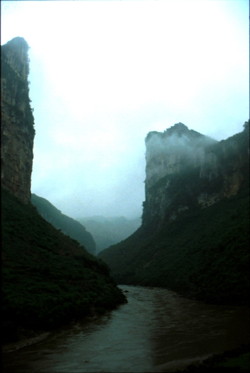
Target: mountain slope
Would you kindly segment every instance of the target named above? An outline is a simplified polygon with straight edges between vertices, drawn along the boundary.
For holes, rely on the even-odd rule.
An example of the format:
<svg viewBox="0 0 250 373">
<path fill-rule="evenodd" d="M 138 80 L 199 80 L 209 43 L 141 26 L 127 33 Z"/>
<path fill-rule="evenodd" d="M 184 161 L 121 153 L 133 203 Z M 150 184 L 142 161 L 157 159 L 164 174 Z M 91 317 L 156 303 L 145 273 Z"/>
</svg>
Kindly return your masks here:
<svg viewBox="0 0 250 373">
<path fill-rule="evenodd" d="M 31 204 L 24 204 L 8 192 L 3 189 L 2 194 L 2 238 L 3 242 L 2 253 L 2 287 L 3 299 L 2 303 L 3 341 L 11 341 L 19 339 L 22 335 L 22 329 L 33 330 L 48 330 L 75 319 L 84 317 L 94 312 L 101 312 L 113 308 L 126 300 L 109 275 L 109 269 L 105 264 L 88 253 L 75 241 L 64 235 L 43 219 Z"/>
<path fill-rule="evenodd" d="M 202 169 L 196 162 L 194 167 L 185 168 L 180 172 L 162 175 L 145 193 L 148 198 L 145 202 L 142 227 L 129 238 L 123 242 L 103 251 L 98 255 L 111 267 L 111 272 L 117 282 L 121 283 L 168 287 L 186 296 L 214 303 L 249 303 L 250 277 L 249 270 L 250 264 L 249 241 L 249 179 L 247 150 L 248 146 L 248 127 L 246 123 L 244 131 L 221 143 L 215 144 L 207 147 L 211 156 L 211 151 L 217 154 L 217 160 L 214 164 L 208 163 L 202 163 Z"/>
<path fill-rule="evenodd" d="M 133 219 L 129 220 L 124 217 L 112 217 L 108 218 L 99 216 L 94 216 L 92 217 L 79 219 L 80 222 L 86 226 L 86 227 L 93 236 L 96 243 L 97 248 L 97 252 L 99 252 L 106 248 L 123 240 L 130 236 L 140 225 L 140 219 Z"/>
<path fill-rule="evenodd" d="M 91 234 L 86 230 L 84 226 L 77 221 L 65 215 L 48 201 L 44 198 L 40 197 L 35 194 L 31 194 L 31 200 L 32 204 L 36 207 L 39 213 L 42 217 L 53 225 L 56 229 L 61 229 L 63 233 L 78 241 L 82 245 L 83 245 L 89 253 L 95 254 L 96 249 L 96 245 L 94 240 Z"/>
<path fill-rule="evenodd" d="M 249 275 L 250 260 L 249 247 L 249 197 L 246 192 L 226 201 L 222 201 L 198 214 L 190 215 L 168 224 L 155 234 L 150 235 L 142 227 L 133 235 L 122 243 L 105 250 L 98 255 L 110 266 L 112 274 L 118 283 L 137 284 L 141 285 L 167 287 L 189 297 L 216 303 L 244 303 L 249 301 L 250 282 Z"/>
<path fill-rule="evenodd" d="M 91 255 L 77 242 L 64 235 L 43 219 L 31 203 L 31 194 L 30 187 L 33 156 L 34 118 L 30 105 L 28 77 L 29 68 L 28 49 L 28 44 L 22 37 L 16 37 L 1 48 L 2 53 L 1 68 L 1 115 L 2 119 L 1 134 L 1 140 L 2 226 L 2 320 L 2 342 L 8 342 L 17 340 L 35 331 L 48 330 L 95 312 L 101 312 L 113 308 L 126 300 L 122 293 L 116 286 L 109 274 L 109 270 L 105 264 Z"/>
</svg>

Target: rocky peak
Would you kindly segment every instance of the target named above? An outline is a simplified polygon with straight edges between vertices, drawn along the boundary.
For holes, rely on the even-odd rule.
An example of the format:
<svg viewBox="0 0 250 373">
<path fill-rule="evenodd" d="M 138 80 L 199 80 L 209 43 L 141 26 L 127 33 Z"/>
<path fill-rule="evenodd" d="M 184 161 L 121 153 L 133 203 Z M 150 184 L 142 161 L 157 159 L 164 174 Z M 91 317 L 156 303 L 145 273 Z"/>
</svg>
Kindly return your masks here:
<svg viewBox="0 0 250 373">
<path fill-rule="evenodd" d="M 26 79 L 28 75 L 29 71 L 29 67 L 28 52 L 29 47 L 27 43 L 24 38 L 20 37 L 15 37 L 15 38 L 11 40 L 4 45 L 2 47 L 2 57 L 5 61 L 7 64 L 11 65 L 13 72 L 18 75 L 21 79 Z"/>
<path fill-rule="evenodd" d="M 176 134 L 180 136 L 184 134 L 190 133 L 189 132 L 189 130 L 187 126 L 180 122 L 178 123 L 177 123 L 173 126 L 167 129 L 165 132 L 166 135 L 171 136 L 172 134 Z"/>
<path fill-rule="evenodd" d="M 207 137 L 193 130 L 189 130 L 189 128 L 185 125 L 180 122 L 168 128 L 163 132 L 152 131 L 148 133 L 145 140 L 146 144 L 152 137 L 157 136 L 159 136 L 163 138 L 172 137 L 170 136 L 181 137 L 186 137 L 191 139 L 196 138 L 198 138 Z"/>
<path fill-rule="evenodd" d="M 34 129 L 34 117 L 30 106 L 28 76 L 29 71 L 28 46 L 27 42 L 21 37 L 16 37 L 1 47 L 1 117 L 2 121 L 1 130 L 1 178 L 2 186 L 21 200 L 27 204 L 30 200 L 31 172 L 32 172 Z"/>
<path fill-rule="evenodd" d="M 249 148 L 248 139 L 248 124 L 245 123 L 243 132 L 223 141 L 218 142 L 193 130 L 189 130 L 185 125 L 179 123 L 162 132 L 150 132 L 146 138 L 146 169 L 145 192 L 146 199 L 144 203 L 143 224 L 149 224 L 153 221 L 157 223 L 173 219 L 184 212 L 193 208 L 205 208 L 210 206 L 222 199 L 235 195 L 247 183 L 248 155 Z"/>
<path fill-rule="evenodd" d="M 159 132 L 153 131 L 148 134 L 145 141 L 146 145 L 146 187 L 148 188 L 154 185 L 163 177 L 167 175 L 179 173 L 180 172 L 191 165 L 194 165 L 200 162 L 204 154 L 204 149 L 208 146 L 216 142 L 216 141 L 193 130 L 189 130 L 183 123 L 178 123 L 163 132 Z"/>
</svg>

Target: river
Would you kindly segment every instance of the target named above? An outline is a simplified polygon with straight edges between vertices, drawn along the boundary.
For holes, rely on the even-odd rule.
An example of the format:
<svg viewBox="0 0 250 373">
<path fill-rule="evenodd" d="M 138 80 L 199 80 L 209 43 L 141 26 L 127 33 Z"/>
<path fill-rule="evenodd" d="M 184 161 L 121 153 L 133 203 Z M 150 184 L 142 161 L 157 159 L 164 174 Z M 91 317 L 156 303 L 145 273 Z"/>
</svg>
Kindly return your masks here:
<svg viewBox="0 0 250 373">
<path fill-rule="evenodd" d="M 184 298 L 174 292 L 165 289 L 134 286 L 120 286 L 128 298 L 128 303 L 120 306 L 116 309 L 94 319 L 77 323 L 54 332 L 50 333 L 48 337 L 40 342 L 23 348 L 16 351 L 3 354 L 3 373 L 44 373 L 123 372 L 171 372 L 185 367 L 189 364 L 203 359 L 216 353 L 235 348 L 250 341 L 249 331 L 250 321 L 249 307 L 210 305 Z"/>
</svg>

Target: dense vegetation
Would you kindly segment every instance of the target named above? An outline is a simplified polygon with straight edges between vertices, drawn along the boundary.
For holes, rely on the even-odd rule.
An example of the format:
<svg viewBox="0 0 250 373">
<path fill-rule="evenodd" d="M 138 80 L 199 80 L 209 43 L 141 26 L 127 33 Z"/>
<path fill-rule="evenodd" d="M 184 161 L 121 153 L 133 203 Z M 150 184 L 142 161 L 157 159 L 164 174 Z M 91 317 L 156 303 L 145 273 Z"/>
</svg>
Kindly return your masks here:
<svg viewBox="0 0 250 373">
<path fill-rule="evenodd" d="M 86 248 L 86 250 L 92 254 L 95 254 L 96 246 L 95 242 L 92 236 L 85 228 L 81 223 L 77 221 L 72 218 L 65 215 L 47 200 L 32 193 L 31 198 L 32 204 L 36 207 L 40 215 L 57 229 L 61 229 L 63 233 L 78 241 L 82 245 Z"/>
<path fill-rule="evenodd" d="M 186 296 L 208 302 L 219 303 L 249 304 L 250 283 L 249 216 L 249 165 L 247 156 L 249 144 L 249 121 L 244 124 L 244 131 L 231 137 L 224 141 L 211 145 L 211 152 L 216 156 L 217 162 L 215 166 L 208 163 L 208 168 L 202 177 L 197 166 L 188 168 L 182 172 L 163 177 L 150 189 L 151 195 L 160 199 L 165 192 L 167 201 L 163 217 L 160 222 L 153 213 L 157 207 L 144 204 L 143 223 L 141 228 L 126 240 L 103 251 L 98 255 L 111 267 L 111 272 L 118 283 L 165 287 L 176 291 Z M 216 194 L 220 197 L 217 202 L 202 209 L 196 198 L 204 192 L 208 195 Z M 237 187 L 237 192 L 226 194 L 232 187 Z M 179 207 L 185 207 L 178 215 Z"/>
<path fill-rule="evenodd" d="M 53 227 L 42 218 L 31 204 L 25 205 L 3 189 L 2 194 L 2 239 L 3 243 L 2 252 L 2 316 L 3 332 L 2 337 L 4 342 L 17 340 L 23 336 L 24 330 L 30 330 L 39 331 L 51 329 L 69 321 L 86 316 L 94 312 L 102 312 L 112 308 L 121 303 L 126 301 L 123 295 L 109 275 L 109 270 L 105 264 L 88 253 L 75 241 L 64 235 Z"/>
<path fill-rule="evenodd" d="M 216 303 L 249 303 L 250 279 L 249 269 L 250 265 L 249 240 L 249 199 L 248 190 L 246 189 L 236 196 L 222 201 L 204 210 L 191 213 L 163 226 L 160 232 L 151 232 L 142 228 L 129 238 L 121 243 L 103 251 L 99 255 L 110 266 L 112 274 L 118 283 L 166 287 L 190 297 Z"/>
</svg>

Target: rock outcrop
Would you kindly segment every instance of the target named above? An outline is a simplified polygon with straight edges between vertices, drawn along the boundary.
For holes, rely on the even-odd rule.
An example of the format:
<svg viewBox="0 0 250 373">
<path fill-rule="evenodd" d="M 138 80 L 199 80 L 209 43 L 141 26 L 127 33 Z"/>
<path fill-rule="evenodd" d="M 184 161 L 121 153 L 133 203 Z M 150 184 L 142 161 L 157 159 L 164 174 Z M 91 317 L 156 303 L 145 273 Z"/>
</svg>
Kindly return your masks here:
<svg viewBox="0 0 250 373">
<path fill-rule="evenodd" d="M 249 122 L 245 122 L 243 131 L 225 140 L 218 142 L 189 129 L 180 122 L 163 133 L 150 132 L 146 138 L 146 163 L 145 199 L 142 220 L 142 225 L 132 236 L 120 243 L 104 250 L 98 255 L 110 266 L 112 275 L 118 283 L 166 287 L 189 297 L 215 303 L 249 303 L 250 279 L 249 268 L 250 264 L 249 241 Z"/>
<path fill-rule="evenodd" d="M 59 231 L 41 217 L 31 202 L 31 194 L 30 190 L 33 154 L 34 122 L 28 92 L 28 46 L 25 40 L 21 38 L 15 38 L 2 47 L 2 74 L 1 78 L 2 92 L 2 198 L 1 202 L 2 212 L 2 304 L 2 339 L 4 343 L 17 341 L 38 332 L 50 330 L 59 326 L 95 313 L 102 313 L 115 307 L 119 304 L 126 302 L 126 298 L 110 276 L 108 267 L 102 262 L 90 254 L 77 242 Z"/>
<path fill-rule="evenodd" d="M 200 164 L 203 156 L 204 156 L 204 149 L 210 145 L 216 143 L 216 141 L 195 131 L 187 129 L 189 128 L 181 123 L 177 123 L 162 133 L 154 131 L 153 132 L 149 132 L 145 140 L 146 148 L 146 191 L 157 183 L 159 180 L 168 175 L 179 174 L 184 171 L 188 167 L 196 166 Z"/>
<path fill-rule="evenodd" d="M 34 130 L 34 117 L 30 106 L 28 76 L 29 72 L 28 45 L 24 39 L 20 37 L 16 37 L 1 47 L 1 117 L 2 121 L 1 126 L 1 177 L 2 187 L 6 189 L 22 201 L 27 204 L 30 200 L 31 173 L 32 171 Z"/>
<path fill-rule="evenodd" d="M 143 225 L 153 224 L 158 226 L 168 220 L 174 220 L 182 213 L 195 208 L 204 208 L 210 206 L 224 198 L 235 195 L 246 181 L 246 175 L 248 164 L 248 145 L 247 136 L 243 135 L 243 142 L 239 140 L 239 136 L 234 136 L 224 141 L 218 142 L 193 130 L 189 130 L 184 124 L 179 123 L 163 132 L 150 132 L 146 138 L 146 172 L 145 191 L 146 199 L 144 203 L 143 220 Z"/>
</svg>

